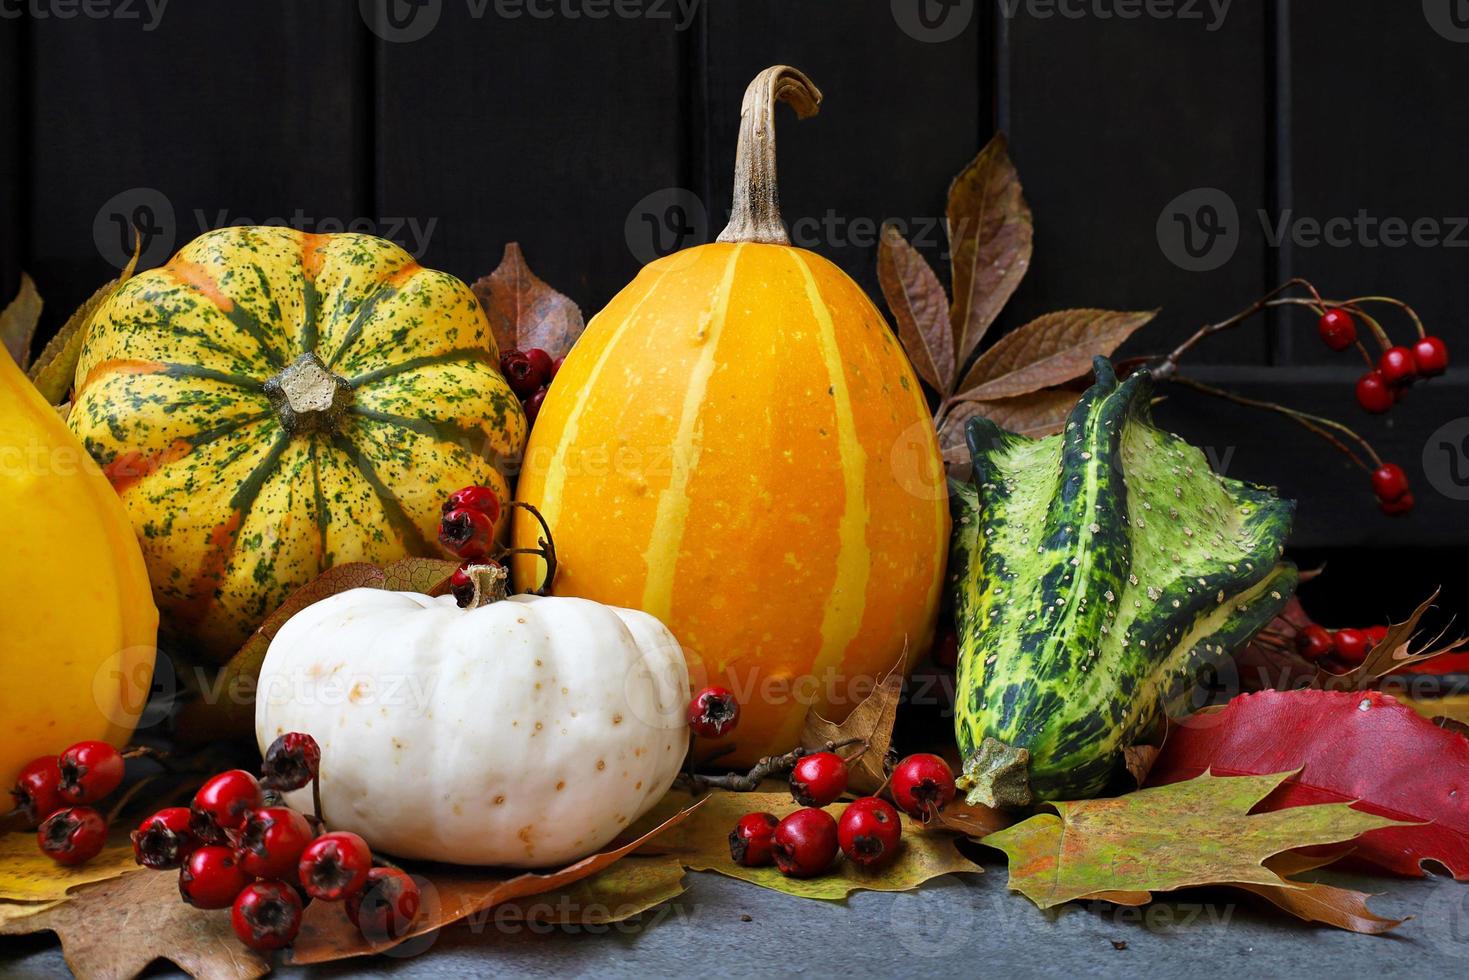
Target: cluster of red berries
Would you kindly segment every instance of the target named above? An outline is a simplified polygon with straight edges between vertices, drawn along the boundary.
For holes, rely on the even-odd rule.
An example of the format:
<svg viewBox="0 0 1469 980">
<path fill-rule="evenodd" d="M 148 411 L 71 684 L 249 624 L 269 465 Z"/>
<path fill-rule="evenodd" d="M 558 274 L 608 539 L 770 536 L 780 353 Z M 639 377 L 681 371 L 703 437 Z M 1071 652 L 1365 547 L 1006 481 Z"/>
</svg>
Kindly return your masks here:
<svg viewBox="0 0 1469 980">
<path fill-rule="evenodd" d="M 838 820 L 821 808 L 836 802 L 848 788 L 847 762 L 834 752 L 818 752 L 800 757 L 790 775 L 791 794 L 802 808 L 779 820 L 767 811 L 743 815 L 728 837 L 732 861 L 749 868 L 773 864 L 785 876 L 801 878 L 817 877 L 830 869 L 839 851 L 853 864 L 865 869 L 878 868 L 896 857 L 901 837 L 899 810 L 926 821 L 935 815 L 955 797 L 955 783 L 951 769 L 942 758 L 929 754 L 910 755 L 897 764 L 887 785 L 895 805 L 877 796 L 863 796 L 847 804 Z"/>
<path fill-rule="evenodd" d="M 1372 472 L 1371 479 L 1374 492 L 1380 509 L 1388 515 L 1398 515 L 1407 513 L 1416 505 L 1407 476 L 1401 467 L 1392 463 L 1382 463 Z"/>
<path fill-rule="evenodd" d="M 1414 381 L 1443 374 L 1448 367 L 1448 353 L 1445 343 L 1439 337 L 1424 335 L 1410 347 L 1389 346 L 1384 349 L 1375 366 L 1360 378 L 1356 385 L 1356 398 L 1363 409 L 1374 414 L 1386 413 L 1399 400 Z M 1318 333 L 1325 345 L 1333 351 L 1343 351 L 1357 343 L 1357 329 L 1355 319 L 1347 309 L 1332 308 L 1324 311 L 1318 320 Z"/>
<path fill-rule="evenodd" d="M 450 591 L 462 608 L 472 601 L 474 584 L 468 573 L 468 565 L 491 563 L 489 556 L 493 548 L 501 510 L 499 497 L 491 487 L 469 486 L 452 493 L 443 504 L 438 534 L 440 545 L 464 562 L 450 579 Z"/>
<path fill-rule="evenodd" d="M 501 372 L 523 404 L 528 423 L 533 426 L 550 384 L 559 370 L 565 358 L 552 359 L 548 352 L 540 348 L 530 348 L 523 350 L 509 347 L 500 357 Z"/>
<path fill-rule="evenodd" d="M 17 812 L 37 829 L 39 850 L 59 864 L 70 866 L 84 863 L 99 853 L 105 844 L 108 831 L 108 820 L 96 806 L 119 787 L 124 777 L 125 760 L 115 747 L 105 742 L 88 740 L 73 745 L 57 756 L 43 756 L 33 760 L 22 769 L 11 791 Z"/>
<path fill-rule="evenodd" d="M 1329 659 L 1351 667 L 1362 664 L 1374 646 L 1386 637 L 1388 630 L 1387 625 L 1379 625 L 1363 628 L 1344 628 L 1333 631 L 1316 624 L 1311 624 L 1301 629 L 1296 638 L 1297 650 L 1305 659 L 1315 662 Z"/>
<path fill-rule="evenodd" d="M 131 836 L 136 863 L 151 870 L 179 870 L 179 893 L 186 903 L 201 910 L 231 909 L 231 925 L 239 940 L 252 950 L 271 951 L 289 946 L 299 933 L 304 906 L 313 900 L 345 902 L 348 916 L 367 939 L 377 941 L 404 935 L 419 910 L 420 890 L 412 878 L 398 868 L 374 867 L 371 849 L 363 838 L 350 832 L 324 832 L 303 814 L 279 803 L 275 794 L 303 788 L 318 778 L 320 751 L 314 739 L 304 733 L 288 733 L 276 739 L 267 752 L 260 778 L 244 770 L 230 770 L 213 776 L 197 791 L 189 807 L 167 807 L 145 818 Z"/>
</svg>

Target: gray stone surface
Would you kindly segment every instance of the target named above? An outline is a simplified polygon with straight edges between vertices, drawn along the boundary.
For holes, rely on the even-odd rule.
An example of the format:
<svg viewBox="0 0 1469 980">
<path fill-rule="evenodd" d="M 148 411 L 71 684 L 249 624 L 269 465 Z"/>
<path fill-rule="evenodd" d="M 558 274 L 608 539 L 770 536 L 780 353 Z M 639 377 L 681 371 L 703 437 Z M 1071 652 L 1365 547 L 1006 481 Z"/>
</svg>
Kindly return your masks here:
<svg viewBox="0 0 1469 980">
<path fill-rule="evenodd" d="M 1415 917 L 1391 937 L 1368 937 L 1297 923 L 1246 895 L 1222 889 L 1195 891 L 1136 911 L 1098 903 L 1044 913 L 1007 889 L 1004 865 L 988 864 L 989 874 L 950 877 L 908 894 L 858 893 L 845 904 L 804 901 L 711 874 L 689 874 L 684 895 L 634 921 L 594 929 L 533 931 L 522 925 L 447 929 L 416 955 L 352 961 L 313 971 L 285 969 L 278 974 L 442 979 L 467 976 L 733 977 L 786 975 L 1000 977 L 1062 976 L 1261 977 L 1300 976 L 1463 976 L 1469 968 L 1469 887 L 1446 879 L 1408 880 L 1331 875 L 1326 880 L 1382 893 L 1372 904 L 1382 914 Z M 0 977 L 60 978 L 68 973 L 54 941 L 44 937 L 0 940 Z"/>
</svg>

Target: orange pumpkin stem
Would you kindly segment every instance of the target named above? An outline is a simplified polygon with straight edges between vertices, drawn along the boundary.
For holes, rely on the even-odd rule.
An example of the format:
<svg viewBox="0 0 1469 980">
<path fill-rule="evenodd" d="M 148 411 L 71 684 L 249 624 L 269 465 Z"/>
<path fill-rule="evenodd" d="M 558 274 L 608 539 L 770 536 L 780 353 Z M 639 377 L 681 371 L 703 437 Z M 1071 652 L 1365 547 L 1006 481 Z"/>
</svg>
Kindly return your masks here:
<svg viewBox="0 0 1469 980">
<path fill-rule="evenodd" d="M 732 214 L 730 222 L 717 238 L 718 242 L 754 242 L 789 245 L 790 240 L 780 213 L 777 177 L 774 113 L 777 101 L 785 101 L 793 107 L 800 119 L 808 118 L 818 112 L 822 94 L 804 73 L 790 66 L 778 65 L 764 70 L 751 82 L 744 95 L 741 112 L 741 124 L 736 156 Z"/>
</svg>

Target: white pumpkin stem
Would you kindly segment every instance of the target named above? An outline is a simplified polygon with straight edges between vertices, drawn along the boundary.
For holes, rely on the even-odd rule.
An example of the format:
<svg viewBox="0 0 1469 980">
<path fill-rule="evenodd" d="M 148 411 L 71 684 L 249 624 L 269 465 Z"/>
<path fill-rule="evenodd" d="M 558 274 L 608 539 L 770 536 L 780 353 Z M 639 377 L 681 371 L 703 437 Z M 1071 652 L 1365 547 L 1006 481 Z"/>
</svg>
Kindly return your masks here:
<svg viewBox="0 0 1469 980">
<path fill-rule="evenodd" d="M 822 94 L 804 73 L 790 66 L 778 65 L 765 69 L 751 82 L 744 95 L 741 112 L 741 124 L 735 164 L 732 216 L 730 222 L 717 238 L 718 242 L 754 242 L 789 245 L 790 240 L 780 213 L 777 176 L 774 114 L 777 101 L 785 101 L 793 107 L 800 119 L 808 118 L 818 112 Z"/>
<path fill-rule="evenodd" d="M 473 564 L 465 569 L 466 574 L 472 581 L 474 588 L 472 600 L 465 608 L 474 609 L 505 599 L 508 594 L 508 572 L 504 566 L 496 564 Z"/>
</svg>

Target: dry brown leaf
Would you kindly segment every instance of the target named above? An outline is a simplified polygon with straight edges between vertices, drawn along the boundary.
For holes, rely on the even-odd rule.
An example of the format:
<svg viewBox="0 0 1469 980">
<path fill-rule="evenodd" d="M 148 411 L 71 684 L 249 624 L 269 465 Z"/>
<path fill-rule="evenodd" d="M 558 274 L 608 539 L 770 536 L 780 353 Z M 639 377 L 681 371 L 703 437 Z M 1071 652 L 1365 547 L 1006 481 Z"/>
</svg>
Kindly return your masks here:
<svg viewBox="0 0 1469 980">
<path fill-rule="evenodd" d="M 579 309 L 573 301 L 544 282 L 529 269 L 517 241 L 506 245 L 500 265 L 491 273 L 475 282 L 471 288 L 480 301 L 490 323 L 497 346 L 501 352 L 513 347 L 521 349 L 542 348 L 554 359 L 564 356 L 584 330 L 585 322 Z"/>
<path fill-rule="evenodd" d="M 62 328 L 46 345 L 38 358 L 30 365 L 28 376 L 46 400 L 54 405 L 66 402 L 73 385 L 75 371 L 92 317 L 105 301 L 109 299 L 122 284 L 132 277 L 140 256 L 141 238 L 135 232 L 135 245 L 133 255 L 118 277 L 99 288 L 72 314 Z"/>
<path fill-rule="evenodd" d="M 741 816 L 749 812 L 767 811 L 780 819 L 799 808 L 788 792 L 739 792 L 715 791 L 705 798 L 709 802 L 700 812 L 661 842 L 691 870 L 713 871 L 799 897 L 838 901 L 857 890 L 908 891 L 935 877 L 956 872 L 982 873 L 982 868 L 958 852 L 955 835 L 924 828 L 904 815 L 901 849 L 894 860 L 878 869 L 864 870 L 841 858 L 824 876 L 808 879 L 786 878 L 774 867 L 747 867 L 734 863 L 729 854 L 728 833 Z M 838 818 L 846 804 L 840 802 L 824 809 Z"/>
<path fill-rule="evenodd" d="M 23 371 L 28 368 L 30 361 L 30 349 L 43 307 L 43 302 L 30 276 L 22 271 L 19 292 L 0 313 L 0 341 Z"/>
<path fill-rule="evenodd" d="M 682 862 L 672 855 L 644 856 L 633 854 L 622 859 L 607 869 L 564 888 L 536 896 L 511 900 L 494 907 L 492 914 L 495 921 L 534 922 L 562 925 L 604 924 L 623 921 L 673 899 L 684 892 L 685 869 Z"/>
<path fill-rule="evenodd" d="M 824 749 L 826 744 L 857 738 L 865 740 L 867 746 L 859 755 L 849 758 L 849 786 L 853 791 L 872 794 L 886 782 L 886 763 L 906 673 L 907 651 L 906 647 L 900 659 L 879 682 L 871 694 L 856 706 L 843 722 L 835 723 L 823 718 L 813 709 L 808 711 L 800 740 L 801 746 L 808 749 Z"/>
<path fill-rule="evenodd" d="M 1016 823 L 1016 816 L 1008 811 L 994 809 L 978 804 L 970 804 L 961 799 L 955 799 L 945 806 L 939 813 L 936 819 L 938 825 L 944 829 L 979 839 Z"/>
<path fill-rule="evenodd" d="M 256 630 L 221 670 L 213 686 L 213 692 L 252 691 L 271 641 L 288 620 L 299 611 L 327 597 L 356 588 L 368 588 L 440 594 L 458 565 L 451 561 L 427 558 L 406 558 L 380 566 L 362 561 L 335 566 L 291 594 Z M 187 745 L 228 738 L 249 738 L 254 732 L 254 697 L 206 697 L 183 705 L 176 727 L 179 740 Z"/>
<path fill-rule="evenodd" d="M 1140 788 L 1146 782 L 1147 776 L 1160 752 L 1159 747 L 1150 745 L 1135 745 L 1124 747 L 1123 754 L 1126 770 Z"/>
<path fill-rule="evenodd" d="M 1078 401 L 1078 393 L 1061 389 L 1048 389 L 992 401 L 965 401 L 957 403 L 946 419 L 940 431 L 940 445 L 946 460 L 969 462 L 965 431 L 968 421 L 976 416 L 986 418 L 1007 431 L 1033 438 L 1039 438 L 1060 432 L 1069 414 Z"/>
<path fill-rule="evenodd" d="M 892 225 L 883 227 L 878 254 L 878 276 L 884 295 L 896 321 L 900 339 L 918 375 L 935 390 L 944 395 L 951 394 L 957 371 L 948 299 L 935 273 L 922 254 L 912 247 Z"/>
<path fill-rule="evenodd" d="M 363 937 L 342 912 L 341 906 L 318 902 L 308 907 L 303 917 L 302 928 L 290 955 L 291 964 L 316 964 L 381 952 L 450 924 L 480 914 L 505 902 L 563 889 L 608 868 L 627 855 L 687 820 L 703 806 L 708 797 L 691 803 L 645 833 L 607 851 L 586 857 L 564 868 L 546 873 L 513 873 L 502 869 L 463 867 L 445 865 L 419 866 L 405 865 L 405 869 L 422 875 L 423 907 L 409 932 L 397 941 L 373 943 Z"/>
<path fill-rule="evenodd" d="M 0 935 L 27 935 L 45 931 L 55 932 L 60 939 L 64 956 L 73 973 L 89 980 L 131 980 L 158 959 L 168 960 L 195 977 L 207 980 L 251 980 L 270 972 L 270 960 L 244 947 L 232 931 L 228 912 L 198 910 L 180 901 L 176 874 L 146 871 L 79 888 L 67 901 L 24 917 L 0 922 Z"/>
<path fill-rule="evenodd" d="M 1434 593 L 1424 600 L 1404 622 L 1390 625 L 1383 639 L 1374 645 L 1362 663 L 1346 673 L 1335 674 L 1318 665 L 1312 686 L 1329 691 L 1360 691 L 1369 689 L 1380 679 L 1396 670 L 1463 648 L 1469 643 L 1469 637 L 1460 637 L 1442 646 L 1436 646 L 1442 635 L 1430 641 L 1415 652 L 1411 648 L 1420 620 L 1437 598 L 1440 590 L 1436 589 Z"/>
<path fill-rule="evenodd" d="M 1005 335 L 979 358 L 958 386 L 960 393 L 954 397 L 969 401 L 987 401 L 1021 395 L 1078 378 L 1088 373 L 1096 356 L 1110 356 L 1131 334 L 1154 318 L 1158 310 L 1121 312 L 1096 309 L 1071 309 L 1046 314 Z"/>
<path fill-rule="evenodd" d="M 1235 886 L 1260 896 L 1285 911 L 1305 921 L 1322 923 L 1362 934 L 1382 934 L 1400 925 L 1404 920 L 1384 918 L 1373 913 L 1367 905 L 1369 894 L 1316 882 L 1290 881 L 1291 887 L 1249 884 L 1239 884 Z M 1342 856 L 1340 852 L 1324 857 L 1314 857 L 1296 852 L 1288 852 L 1266 860 L 1265 866 L 1285 879 L 1328 864 Z"/>
<path fill-rule="evenodd" d="M 998 133 L 953 180 L 948 195 L 947 213 L 951 255 L 953 296 L 951 312 L 956 364 L 963 367 L 1025 275 L 1032 254 L 1033 222 L 1017 173 L 1009 157 L 1006 136 Z"/>
</svg>

